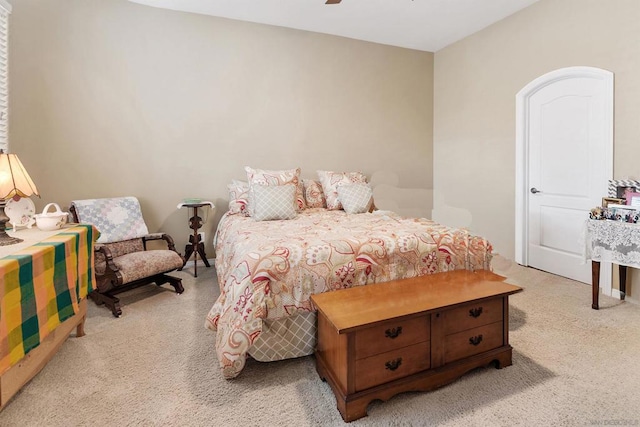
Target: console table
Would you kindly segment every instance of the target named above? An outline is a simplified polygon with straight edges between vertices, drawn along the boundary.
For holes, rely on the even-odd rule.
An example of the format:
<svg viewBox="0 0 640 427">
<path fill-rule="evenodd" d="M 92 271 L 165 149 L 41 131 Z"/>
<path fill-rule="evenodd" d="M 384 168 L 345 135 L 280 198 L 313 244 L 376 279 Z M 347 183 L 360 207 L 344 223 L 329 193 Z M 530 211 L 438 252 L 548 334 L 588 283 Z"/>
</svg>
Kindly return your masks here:
<svg viewBox="0 0 640 427">
<path fill-rule="evenodd" d="M 12 236 L 24 239 L 21 243 L 0 247 L 0 343 L 0 409 L 31 379 L 46 365 L 74 328 L 77 337 L 84 336 L 84 321 L 86 317 L 86 296 L 95 288 L 95 279 L 93 271 L 94 259 L 94 244 L 99 232 L 92 226 L 73 224 L 60 230 L 44 232 L 35 228 L 7 232 Z"/>
<path fill-rule="evenodd" d="M 624 301 L 626 292 L 626 285 L 627 267 L 640 268 L 640 224 L 636 224 L 610 220 L 593 220 L 589 219 L 586 223 L 585 242 L 585 259 L 592 259 L 592 309 L 599 309 L 599 288 L 600 262 L 618 263 L 620 280 L 620 299 Z"/>
</svg>

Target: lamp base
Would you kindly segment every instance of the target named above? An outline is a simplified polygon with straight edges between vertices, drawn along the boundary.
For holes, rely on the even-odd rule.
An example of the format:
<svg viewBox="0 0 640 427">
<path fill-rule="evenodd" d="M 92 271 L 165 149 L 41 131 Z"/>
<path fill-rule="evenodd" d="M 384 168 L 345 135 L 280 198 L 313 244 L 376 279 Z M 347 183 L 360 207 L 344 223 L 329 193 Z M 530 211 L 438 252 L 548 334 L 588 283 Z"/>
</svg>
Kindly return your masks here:
<svg viewBox="0 0 640 427">
<path fill-rule="evenodd" d="M 23 241 L 23 239 L 18 238 L 10 236 L 6 233 L 6 222 L 10 219 L 6 215 L 4 211 L 5 205 L 6 203 L 3 199 L 0 203 L 0 246 L 5 246 L 14 244 L 19 243 Z"/>
<path fill-rule="evenodd" d="M 23 239 L 18 238 L 10 236 L 5 232 L 7 231 L 1 231 L 0 234 L 0 246 L 5 246 L 19 243 L 23 241 Z"/>
</svg>

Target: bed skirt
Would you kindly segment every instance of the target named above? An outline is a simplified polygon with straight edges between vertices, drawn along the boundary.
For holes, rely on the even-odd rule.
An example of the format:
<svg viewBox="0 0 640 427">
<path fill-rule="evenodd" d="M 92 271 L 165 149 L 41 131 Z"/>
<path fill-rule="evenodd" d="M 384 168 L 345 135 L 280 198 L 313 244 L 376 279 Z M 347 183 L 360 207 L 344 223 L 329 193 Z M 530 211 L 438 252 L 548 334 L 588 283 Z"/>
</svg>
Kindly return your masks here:
<svg viewBox="0 0 640 427">
<path fill-rule="evenodd" d="M 249 355 L 256 360 L 262 362 L 268 362 L 300 357 L 309 355 L 314 353 L 316 345 L 316 323 L 317 315 L 315 312 L 299 313 L 295 316 L 276 319 L 269 319 L 263 320 L 262 332 L 254 342 L 248 351 Z"/>
</svg>

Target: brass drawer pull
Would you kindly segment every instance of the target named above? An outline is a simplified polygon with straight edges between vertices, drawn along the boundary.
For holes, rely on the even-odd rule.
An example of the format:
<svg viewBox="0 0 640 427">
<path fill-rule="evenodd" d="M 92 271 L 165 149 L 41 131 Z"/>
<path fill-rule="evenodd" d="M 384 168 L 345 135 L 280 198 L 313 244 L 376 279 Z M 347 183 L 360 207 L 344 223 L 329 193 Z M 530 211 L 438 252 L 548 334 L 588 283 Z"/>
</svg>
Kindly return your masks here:
<svg viewBox="0 0 640 427">
<path fill-rule="evenodd" d="M 470 309 L 469 311 L 469 315 L 472 317 L 477 318 L 482 314 L 483 310 L 482 306 L 478 308 Z"/>
<path fill-rule="evenodd" d="M 479 345 L 482 342 L 483 336 L 481 333 L 480 335 L 472 337 L 469 338 L 469 343 L 475 346 Z"/>
<path fill-rule="evenodd" d="M 398 358 L 398 359 L 391 361 L 387 361 L 385 364 L 385 368 L 389 370 L 394 371 L 400 366 L 402 362 L 402 358 Z"/>
<path fill-rule="evenodd" d="M 385 330 L 385 337 L 393 339 L 397 338 L 402 332 L 402 326 L 400 326 L 398 327 Z"/>
</svg>

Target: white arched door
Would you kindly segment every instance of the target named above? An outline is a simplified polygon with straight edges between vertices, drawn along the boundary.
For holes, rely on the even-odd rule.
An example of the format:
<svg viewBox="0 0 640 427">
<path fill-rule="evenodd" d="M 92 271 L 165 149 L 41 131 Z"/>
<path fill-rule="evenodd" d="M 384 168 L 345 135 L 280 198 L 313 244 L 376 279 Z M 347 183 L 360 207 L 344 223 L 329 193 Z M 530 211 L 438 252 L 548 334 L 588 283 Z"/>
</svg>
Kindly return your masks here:
<svg viewBox="0 0 640 427">
<path fill-rule="evenodd" d="M 609 71 L 588 67 L 571 67 L 553 71 L 532 81 L 516 95 L 516 262 L 586 283 L 591 283 L 591 262 L 585 263 L 582 254 L 582 232 L 590 209 L 599 205 L 608 191 L 608 181 L 613 176 L 613 74 Z M 610 275 L 604 272 L 601 284 L 610 286 Z"/>
</svg>

